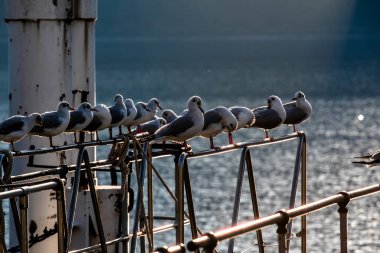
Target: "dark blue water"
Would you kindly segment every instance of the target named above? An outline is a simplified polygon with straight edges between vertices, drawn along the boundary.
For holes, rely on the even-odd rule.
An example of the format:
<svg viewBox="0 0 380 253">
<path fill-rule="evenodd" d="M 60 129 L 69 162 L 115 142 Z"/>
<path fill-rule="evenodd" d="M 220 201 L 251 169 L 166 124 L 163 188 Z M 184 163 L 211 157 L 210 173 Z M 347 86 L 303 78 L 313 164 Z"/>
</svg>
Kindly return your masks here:
<svg viewBox="0 0 380 253">
<path fill-rule="evenodd" d="M 151 65 L 134 65 L 127 68 L 102 66 L 97 68 L 97 103 L 111 104 L 115 94 L 120 93 L 137 101 L 145 101 L 152 97 L 157 97 L 164 108 L 171 108 L 180 113 L 185 108 L 188 97 L 195 94 L 203 97 L 205 110 L 220 105 L 230 106 L 237 105 L 252 107 L 263 105 L 267 96 L 274 94 L 279 95 L 286 103 L 297 90 L 303 90 L 313 107 L 313 113 L 310 119 L 299 127 L 307 134 L 308 188 L 308 202 L 331 195 L 343 190 L 350 190 L 378 183 L 380 178 L 378 170 L 351 165 L 351 157 L 368 152 L 379 147 L 380 105 L 378 83 L 380 79 L 380 64 L 375 61 L 340 64 L 264 64 L 253 63 L 235 64 L 189 64 L 180 66 L 171 64 Z M 229 224 L 232 213 L 233 201 L 240 154 L 238 151 L 211 157 L 189 161 L 195 207 L 198 226 L 204 231 L 214 231 Z M 288 207 L 296 148 L 296 141 L 253 149 L 252 151 L 261 217 L 268 215 L 282 208 Z M 367 198 L 352 202 L 349 206 L 349 252 L 375 252 L 380 249 L 378 227 L 380 223 L 378 218 L 379 196 L 375 195 Z M 310 215 L 308 219 L 308 252 L 335 252 L 339 250 L 339 227 L 337 206 Z M 174 215 L 174 204 L 155 177 L 155 215 Z M 244 181 L 239 221 L 249 220 L 253 217 L 249 196 L 247 180 Z M 174 166 L 171 158 L 166 158 L 161 161 L 154 161 L 157 168 L 173 189 Z M 0 104 L 0 118 L 6 117 L 8 105 L 6 101 L 7 69 L 3 67 L 0 73 L 1 95 L 4 102 Z M 245 129 L 235 134 L 235 141 L 261 140 L 265 133 L 256 129 Z M 170 245 L 175 242 L 173 231 L 156 235 L 156 245 Z M 237 240 L 237 253 L 255 243 L 255 235 L 251 234 Z M 195 151 L 208 149 L 208 140 L 197 138 L 189 142 Z M 275 226 L 264 230 L 264 241 L 270 245 L 276 242 Z M 284 126 L 271 132 L 274 137 L 292 132 L 289 127 Z M 223 135 L 216 138 L 216 145 L 227 145 L 227 136 Z M 299 247 L 300 239 L 292 239 L 292 246 Z M 295 221 L 294 232 L 299 232 L 299 221 Z M 109 177 L 102 175 L 101 183 L 109 182 Z M 99 157 L 105 156 L 106 150 L 99 149 Z M 275 252 L 277 248 L 268 246 L 268 252 Z M 226 244 L 222 242 L 220 250 L 225 251 Z M 358 121 L 359 114 L 364 115 L 364 120 Z M 248 252 L 257 252 L 257 248 L 253 247 Z M 188 230 L 186 240 L 190 239 Z"/>
</svg>

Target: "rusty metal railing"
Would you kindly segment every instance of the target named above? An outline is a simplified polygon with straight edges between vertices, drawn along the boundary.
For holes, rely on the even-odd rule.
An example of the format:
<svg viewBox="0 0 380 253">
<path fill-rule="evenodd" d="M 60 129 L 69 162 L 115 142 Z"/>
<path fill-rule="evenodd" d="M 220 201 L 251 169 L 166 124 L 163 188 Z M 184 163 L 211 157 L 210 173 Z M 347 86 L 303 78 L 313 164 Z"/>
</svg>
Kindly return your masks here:
<svg viewBox="0 0 380 253">
<path fill-rule="evenodd" d="M 329 207 L 335 204 L 339 204 L 340 224 L 340 231 L 341 253 L 348 253 L 347 242 L 347 214 L 348 210 L 347 205 L 352 200 L 372 194 L 380 191 L 380 185 L 374 185 L 347 192 L 340 192 L 337 194 L 308 204 L 288 210 L 281 210 L 269 216 L 256 220 L 250 221 L 213 233 L 208 233 L 190 241 L 186 244 L 189 251 L 194 251 L 203 248 L 207 252 L 213 252 L 213 250 L 220 241 L 226 240 L 273 225 L 277 225 L 278 241 L 278 251 L 282 253 L 286 252 L 287 247 L 286 240 L 287 226 L 290 221 L 296 218 L 305 216 L 310 213 Z"/>
</svg>

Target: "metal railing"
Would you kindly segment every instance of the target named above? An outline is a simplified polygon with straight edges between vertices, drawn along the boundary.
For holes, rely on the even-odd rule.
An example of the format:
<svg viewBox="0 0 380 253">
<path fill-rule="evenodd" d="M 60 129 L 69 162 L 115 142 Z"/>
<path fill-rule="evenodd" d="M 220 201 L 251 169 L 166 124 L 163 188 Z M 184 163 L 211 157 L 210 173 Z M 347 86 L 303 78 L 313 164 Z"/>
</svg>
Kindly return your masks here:
<svg viewBox="0 0 380 253">
<path fill-rule="evenodd" d="M 226 240 L 273 225 L 277 225 L 278 241 L 278 251 L 282 253 L 286 252 L 287 248 L 286 240 L 287 226 L 291 220 L 300 217 L 304 217 L 308 214 L 336 204 L 340 205 L 338 211 L 340 215 L 340 235 L 341 253 L 348 253 L 347 242 L 347 216 L 348 210 L 347 205 L 352 200 L 372 194 L 380 191 L 380 185 L 373 185 L 348 192 L 340 192 L 337 194 L 308 204 L 288 210 L 281 210 L 272 215 L 256 220 L 250 221 L 213 233 L 207 233 L 197 238 L 192 240 L 187 243 L 187 249 L 190 251 L 195 251 L 202 248 L 207 252 L 212 252 L 216 246 L 220 241 Z M 168 252 L 181 252 L 179 251 L 175 251 L 179 246 L 168 248 Z"/>
<path fill-rule="evenodd" d="M 246 170 L 248 174 L 249 189 L 255 219 L 260 219 L 253 170 L 253 164 L 250 152 L 251 149 L 267 145 L 273 145 L 298 139 L 298 143 L 289 208 L 294 207 L 298 183 L 299 174 L 301 174 L 301 205 L 306 204 L 306 137 L 302 131 L 281 137 L 256 141 L 239 143 L 235 145 L 224 146 L 217 150 L 208 150 L 197 152 L 185 151 L 181 144 L 140 144 L 139 138 L 144 136 L 123 135 L 109 140 L 89 142 L 46 148 L 13 152 L 3 152 L 9 163 L 4 169 L 4 177 L 9 179 L 6 183 L 12 186 L 47 176 L 55 175 L 65 179 L 69 172 L 74 172 L 72 184 L 72 193 L 68 210 L 64 220 L 66 228 L 64 243 L 59 245 L 59 252 L 68 252 L 72 253 L 85 252 L 107 252 L 107 246 L 115 244 L 121 245 L 124 252 L 136 252 L 138 238 L 140 238 L 140 252 L 145 252 L 145 239 L 148 239 L 148 248 L 151 253 L 154 249 L 154 234 L 174 228 L 176 232 L 176 243 L 181 246 L 175 250 L 184 249 L 184 225 L 189 223 L 193 240 L 203 233 L 196 223 L 190 176 L 187 159 L 200 159 L 206 156 L 220 155 L 226 152 L 241 150 L 241 155 L 231 225 L 235 225 L 238 217 L 243 178 Z M 120 237 L 106 242 L 104 234 L 94 182 L 92 176 L 92 171 L 106 171 L 110 173 L 121 173 L 121 179 L 122 199 L 120 215 L 121 222 Z M 75 217 L 77 198 L 82 175 L 87 177 L 87 186 L 90 192 L 95 216 L 97 229 L 99 233 L 100 243 L 86 248 L 69 251 L 73 226 Z M 176 213 L 173 224 L 155 227 L 153 221 L 159 217 L 154 217 L 153 196 L 153 173 L 158 179 L 175 203 Z M 34 156 L 49 153 L 70 150 L 79 150 L 76 165 L 59 164 L 55 165 L 39 165 L 34 163 Z M 172 192 L 153 164 L 153 160 L 161 157 L 174 156 L 175 180 L 175 193 Z M 28 166 L 44 168 L 46 170 L 20 175 L 12 176 L 12 158 L 29 156 Z M 129 213 L 128 197 L 130 186 L 130 178 L 133 164 L 135 167 L 135 173 L 138 185 L 137 194 L 134 203 L 134 219 L 131 234 L 129 230 Z M 89 161 L 86 147 L 112 145 L 107 159 L 93 162 Z M 16 203 L 11 201 L 12 212 L 18 235 L 26 228 L 19 221 L 26 216 L 19 218 Z M 264 252 L 261 230 L 257 230 L 257 236 L 260 252 Z M 302 224 L 303 243 L 306 249 L 306 215 Z M 144 181 L 146 177 L 147 183 L 147 210 L 144 205 Z M 233 252 L 234 242 L 232 237 L 229 244 L 229 252 Z M 183 196 L 186 192 L 187 213 L 184 207 L 185 200 Z M 288 223 L 288 236 L 291 232 L 291 223 Z M 111 169 L 102 169 L 108 165 Z"/>
</svg>

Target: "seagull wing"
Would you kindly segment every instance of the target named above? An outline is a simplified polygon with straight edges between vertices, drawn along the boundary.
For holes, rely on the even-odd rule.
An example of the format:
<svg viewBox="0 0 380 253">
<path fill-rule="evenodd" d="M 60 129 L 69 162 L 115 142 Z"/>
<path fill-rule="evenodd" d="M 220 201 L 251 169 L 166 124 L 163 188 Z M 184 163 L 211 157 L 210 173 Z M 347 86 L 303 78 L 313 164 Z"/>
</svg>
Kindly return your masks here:
<svg viewBox="0 0 380 253">
<path fill-rule="evenodd" d="M 281 122 L 281 118 L 278 116 L 277 112 L 271 109 L 270 109 L 266 106 L 262 107 L 260 107 L 253 110 L 256 120 L 254 124 L 252 126 L 266 129 L 270 129 L 275 127 L 278 126 L 279 122 Z"/>
<path fill-rule="evenodd" d="M 15 116 L 6 120 L 0 124 L 0 135 L 7 135 L 11 133 L 12 132 L 19 131 L 24 127 L 25 123 L 22 117 L 18 116 L 19 117 Z"/>
<path fill-rule="evenodd" d="M 204 123 L 203 130 L 206 129 L 212 124 L 221 122 L 222 118 L 222 117 L 217 111 L 213 110 L 208 110 L 204 115 Z"/>
<path fill-rule="evenodd" d="M 291 103 L 284 104 L 284 106 L 286 113 L 286 118 L 284 122 L 282 123 L 287 124 L 298 124 L 302 122 L 302 121 L 306 119 L 307 115 L 304 111 L 297 107 L 295 102 L 289 102 Z"/>
<path fill-rule="evenodd" d="M 75 111 L 70 113 L 70 119 L 68 127 L 66 128 L 67 130 L 71 129 L 77 124 L 82 124 L 86 121 L 86 117 L 84 116 L 83 112 L 79 111 Z"/>
<path fill-rule="evenodd" d="M 178 117 L 177 119 L 173 121 L 169 124 L 162 127 L 156 131 L 155 136 L 157 138 L 168 136 L 177 136 L 190 128 L 194 126 L 195 123 L 191 117 L 188 113 L 187 113 L 182 116 Z"/>
</svg>

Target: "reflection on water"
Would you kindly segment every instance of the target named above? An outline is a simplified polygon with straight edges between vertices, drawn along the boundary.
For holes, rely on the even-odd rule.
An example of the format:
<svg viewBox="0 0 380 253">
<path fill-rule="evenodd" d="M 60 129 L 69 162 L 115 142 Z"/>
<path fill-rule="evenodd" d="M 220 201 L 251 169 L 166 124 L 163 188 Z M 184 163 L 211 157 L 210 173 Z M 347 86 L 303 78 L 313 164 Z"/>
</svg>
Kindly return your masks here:
<svg viewBox="0 0 380 253">
<path fill-rule="evenodd" d="M 375 63 L 358 63 L 353 65 L 326 67 L 318 65 L 305 67 L 295 67 L 288 65 L 278 67 L 238 66 L 226 67 L 210 66 L 175 67 L 171 66 L 151 67 L 139 67 L 128 69 L 117 69 L 105 68 L 97 70 L 97 102 L 111 104 L 115 93 L 120 93 L 137 101 L 157 97 L 164 108 L 171 108 L 178 113 L 185 109 L 187 97 L 196 94 L 204 98 L 205 110 L 220 105 L 230 106 L 239 105 L 253 107 L 265 104 L 267 95 L 278 94 L 286 103 L 297 90 L 303 90 L 314 108 L 311 119 L 300 127 L 307 135 L 308 147 L 308 202 L 331 195 L 343 190 L 350 190 L 378 183 L 380 178 L 377 169 L 369 170 L 361 166 L 351 165 L 351 157 L 379 148 L 380 126 L 378 81 L 380 76 L 379 65 Z M 198 226 L 204 231 L 216 230 L 221 227 L 228 226 L 232 214 L 233 200 L 240 155 L 239 151 L 190 161 L 189 163 Z M 273 146 L 266 146 L 252 150 L 252 155 L 261 215 L 265 216 L 288 206 L 297 141 L 291 141 Z M 378 228 L 380 222 L 378 218 L 379 196 L 375 195 L 367 198 L 352 202 L 349 206 L 349 249 L 353 252 L 374 252 L 380 248 Z M 339 250 L 339 224 L 337 206 L 310 215 L 308 219 L 308 244 L 309 252 L 335 252 Z M 169 196 L 155 177 L 155 215 L 174 215 L 174 205 Z M 156 166 L 173 190 L 174 184 L 174 169 L 171 157 L 155 161 Z M 240 221 L 251 219 L 253 215 L 248 190 L 247 180 L 245 179 L 240 210 Z M 258 140 L 264 137 L 263 131 L 256 129 L 245 129 L 235 134 L 235 141 Z M 173 232 L 165 232 L 156 236 L 156 245 L 174 244 Z M 253 233 L 237 240 L 236 246 L 240 250 L 256 242 Z M 208 139 L 195 138 L 190 143 L 195 151 L 208 148 Z M 275 226 L 264 230 L 264 239 L 268 244 L 276 243 Z M 284 126 L 270 132 L 274 137 L 292 132 L 291 128 Z M 215 145 L 227 145 L 227 135 L 221 135 L 216 138 Z M 3 102 L 0 107 L 1 118 L 5 118 L 7 107 Z M 293 239 L 291 244 L 299 248 L 300 239 Z M 293 228 L 295 233 L 299 231 L 300 226 L 298 220 Z M 99 149 L 99 157 L 105 157 L 105 149 Z M 277 248 L 268 246 L 268 252 L 275 252 Z M 110 181 L 103 175 L 100 181 L 104 183 Z M 222 243 L 220 248 L 225 249 L 227 243 Z M 0 78 L 4 82 L 4 70 Z M 258 251 L 254 247 L 250 252 Z M 362 121 L 357 117 L 363 115 Z M 106 131 L 101 136 L 106 137 Z"/>
</svg>

